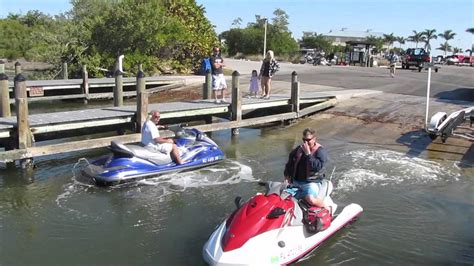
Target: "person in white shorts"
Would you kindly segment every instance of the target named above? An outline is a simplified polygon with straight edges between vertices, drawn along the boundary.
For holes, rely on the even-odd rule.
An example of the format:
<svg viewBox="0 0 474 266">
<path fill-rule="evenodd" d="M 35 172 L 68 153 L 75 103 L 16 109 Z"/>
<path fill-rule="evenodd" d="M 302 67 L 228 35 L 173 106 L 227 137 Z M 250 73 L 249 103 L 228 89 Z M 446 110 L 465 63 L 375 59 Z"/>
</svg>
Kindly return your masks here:
<svg viewBox="0 0 474 266">
<path fill-rule="evenodd" d="M 173 139 L 160 137 L 158 128 L 165 128 L 158 124 L 160 117 L 160 112 L 157 110 L 152 110 L 151 113 L 151 118 L 145 122 L 142 128 L 141 135 L 141 143 L 148 148 L 150 148 L 157 152 L 160 152 L 170 154 L 173 161 L 177 164 L 184 164 L 180 157 L 179 151 L 177 147 L 174 143 Z"/>
<path fill-rule="evenodd" d="M 225 98 L 225 91 L 227 87 L 226 81 L 223 72 L 223 66 L 225 66 L 224 61 L 221 56 L 220 53 L 220 48 L 218 47 L 214 47 L 213 50 L 213 56 L 211 57 L 212 79 L 212 86 L 214 93 L 215 103 L 228 103 Z M 221 99 L 218 99 L 218 94 L 219 90 L 221 93 Z"/>
</svg>

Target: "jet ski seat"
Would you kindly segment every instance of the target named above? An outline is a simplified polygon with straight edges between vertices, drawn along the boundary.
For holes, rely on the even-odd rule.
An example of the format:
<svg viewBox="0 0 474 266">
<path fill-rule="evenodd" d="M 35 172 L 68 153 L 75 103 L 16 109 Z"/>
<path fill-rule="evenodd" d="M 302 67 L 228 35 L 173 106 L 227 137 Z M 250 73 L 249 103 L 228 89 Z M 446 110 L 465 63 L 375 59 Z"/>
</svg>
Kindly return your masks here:
<svg viewBox="0 0 474 266">
<path fill-rule="evenodd" d="M 157 152 L 146 147 L 138 145 L 125 145 L 117 141 L 112 141 L 110 147 L 113 152 L 127 157 L 136 157 L 148 160 L 154 163 L 159 164 L 167 164 L 172 162 L 170 155 L 165 153 Z"/>
</svg>

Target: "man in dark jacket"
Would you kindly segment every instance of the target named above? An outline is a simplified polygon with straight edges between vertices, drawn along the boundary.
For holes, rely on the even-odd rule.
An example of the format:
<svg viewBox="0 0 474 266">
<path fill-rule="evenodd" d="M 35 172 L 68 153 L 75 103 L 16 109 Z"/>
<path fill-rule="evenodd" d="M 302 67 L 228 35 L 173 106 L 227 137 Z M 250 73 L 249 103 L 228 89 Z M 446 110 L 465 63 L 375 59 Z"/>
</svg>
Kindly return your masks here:
<svg viewBox="0 0 474 266">
<path fill-rule="evenodd" d="M 290 153 L 288 161 L 285 166 L 284 175 L 286 180 L 296 186 L 300 187 L 301 192 L 298 196 L 305 199 L 309 204 L 320 207 L 324 207 L 324 195 L 318 194 L 321 183 L 316 180 L 319 177 L 324 177 L 325 165 L 327 161 L 327 153 L 324 147 L 320 144 L 316 142 L 316 133 L 314 129 L 306 128 L 303 132 L 303 143 L 297 147 Z"/>
</svg>

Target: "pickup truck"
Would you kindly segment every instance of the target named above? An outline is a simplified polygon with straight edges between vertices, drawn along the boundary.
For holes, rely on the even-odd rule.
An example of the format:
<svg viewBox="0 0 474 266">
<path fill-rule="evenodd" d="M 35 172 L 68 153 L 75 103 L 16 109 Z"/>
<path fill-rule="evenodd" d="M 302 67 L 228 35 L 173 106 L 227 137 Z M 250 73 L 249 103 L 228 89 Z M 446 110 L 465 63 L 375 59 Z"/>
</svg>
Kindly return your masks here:
<svg viewBox="0 0 474 266">
<path fill-rule="evenodd" d="M 409 69 L 410 66 L 414 66 L 418 67 L 419 71 L 424 67 L 424 64 L 430 62 L 430 55 L 422 48 L 411 48 L 407 49 L 406 53 L 402 58 L 402 68 L 407 69 Z"/>
</svg>

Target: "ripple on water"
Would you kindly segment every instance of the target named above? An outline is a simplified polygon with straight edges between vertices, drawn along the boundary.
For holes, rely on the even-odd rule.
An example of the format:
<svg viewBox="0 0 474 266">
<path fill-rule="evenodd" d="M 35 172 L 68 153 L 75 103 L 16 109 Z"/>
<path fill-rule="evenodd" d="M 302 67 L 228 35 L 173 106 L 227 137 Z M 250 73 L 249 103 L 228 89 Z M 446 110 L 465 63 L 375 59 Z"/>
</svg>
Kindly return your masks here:
<svg viewBox="0 0 474 266">
<path fill-rule="evenodd" d="M 96 197 L 103 197 L 104 193 L 119 193 L 127 199 L 144 197 L 151 198 L 155 201 L 161 202 L 170 194 L 182 192 L 187 189 L 192 188 L 230 184 L 235 184 L 241 182 L 253 182 L 257 180 L 253 177 L 252 168 L 242 163 L 231 160 L 226 160 L 219 164 L 193 171 L 167 174 L 152 178 L 144 179 L 136 182 L 105 188 L 95 186 L 86 180 L 79 174 L 80 166 L 85 163 L 84 159 L 80 159 L 73 169 L 73 177 L 70 182 L 64 185 L 64 192 L 57 196 L 56 201 L 57 206 L 64 209 L 68 212 L 76 215 L 78 218 L 87 216 L 92 214 L 90 208 L 81 212 L 85 207 L 87 201 L 95 203 L 98 199 L 91 199 L 90 194 L 97 194 Z M 139 222 L 133 226 L 140 226 Z M 149 188 L 144 191 L 144 187 Z M 88 196 L 83 195 L 88 193 Z"/>
<path fill-rule="evenodd" d="M 337 169 L 339 170 L 335 177 L 337 181 L 336 191 L 347 192 L 353 192 L 361 188 L 372 186 L 383 186 L 403 183 L 418 184 L 435 182 L 441 180 L 450 179 L 454 181 L 458 180 L 460 175 L 458 171 L 455 171 L 454 166 L 449 167 L 440 163 L 419 158 L 411 157 L 399 152 L 387 150 L 359 150 L 343 153 L 339 159 L 343 164 L 352 166 L 345 169 Z"/>
<path fill-rule="evenodd" d="M 458 215 L 473 209 L 461 201 L 451 201 L 450 196 L 446 191 L 446 184 L 452 184 L 457 187 L 461 176 L 459 169 L 454 165 L 448 162 L 439 162 L 411 157 L 399 152 L 386 150 L 358 150 L 341 153 L 338 166 L 334 176 L 336 198 L 340 198 L 356 192 L 365 191 L 362 195 L 355 193 L 364 207 L 363 224 L 356 224 L 359 231 L 349 231 L 345 237 L 335 243 L 334 247 L 348 254 L 361 254 L 356 258 L 349 256 L 339 256 L 331 260 L 330 264 L 343 264 L 348 263 L 363 264 L 371 261 L 376 264 L 377 262 L 394 263 L 401 261 L 414 264 L 444 261 L 463 261 L 456 259 L 459 254 L 463 255 L 466 248 L 466 242 L 470 241 L 466 235 L 469 230 L 466 226 L 469 222 L 468 218 Z M 360 237 L 350 238 L 354 234 Z"/>
</svg>

